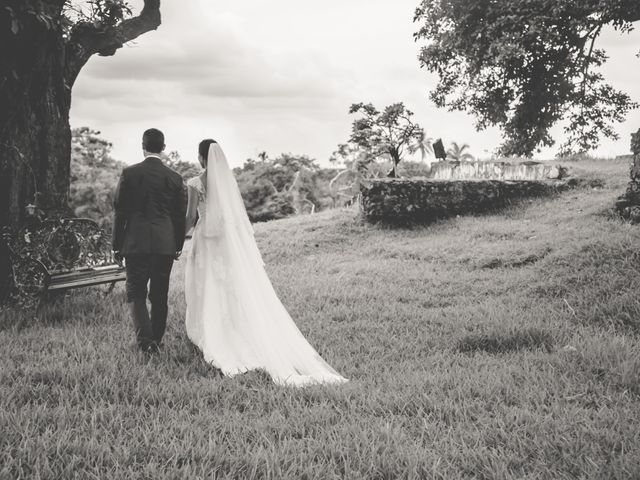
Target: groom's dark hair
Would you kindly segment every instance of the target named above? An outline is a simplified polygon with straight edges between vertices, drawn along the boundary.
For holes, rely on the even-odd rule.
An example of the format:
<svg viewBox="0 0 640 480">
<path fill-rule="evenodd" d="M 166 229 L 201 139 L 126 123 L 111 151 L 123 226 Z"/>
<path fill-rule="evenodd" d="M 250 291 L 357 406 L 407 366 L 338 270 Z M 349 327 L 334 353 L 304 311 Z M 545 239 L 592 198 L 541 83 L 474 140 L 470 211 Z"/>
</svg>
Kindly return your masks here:
<svg viewBox="0 0 640 480">
<path fill-rule="evenodd" d="M 165 146 L 165 139 L 164 134 L 159 130 L 154 128 L 150 128 L 144 132 L 142 141 L 144 150 L 145 150 L 151 153 L 161 153 Z"/>
<path fill-rule="evenodd" d="M 218 143 L 215 140 L 211 139 L 205 139 L 200 142 L 198 149 L 199 153 L 205 160 L 206 161 L 208 157 L 208 153 L 210 145 L 214 143 Z"/>
</svg>

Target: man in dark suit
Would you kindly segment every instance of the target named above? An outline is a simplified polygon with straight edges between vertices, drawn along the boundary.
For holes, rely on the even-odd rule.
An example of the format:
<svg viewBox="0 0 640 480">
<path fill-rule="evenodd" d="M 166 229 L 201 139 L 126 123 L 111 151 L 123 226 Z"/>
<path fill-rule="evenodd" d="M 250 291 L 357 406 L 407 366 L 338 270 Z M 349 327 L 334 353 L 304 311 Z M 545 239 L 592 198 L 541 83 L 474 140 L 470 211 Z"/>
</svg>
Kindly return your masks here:
<svg viewBox="0 0 640 480">
<path fill-rule="evenodd" d="M 124 258 L 127 276 L 126 285 L 127 300 L 136 333 L 138 346 L 149 353 L 157 351 L 165 331 L 168 311 L 167 300 L 170 276 L 174 260 L 178 259 L 184 244 L 186 204 L 182 176 L 163 164 L 160 156 L 165 147 L 163 132 L 156 129 L 150 129 L 144 132 L 142 144 L 145 156 L 143 162 L 124 168 L 115 195 L 115 217 L 112 242 L 115 258 Z M 148 283 L 151 314 L 147 308 L 146 300 Z"/>
</svg>

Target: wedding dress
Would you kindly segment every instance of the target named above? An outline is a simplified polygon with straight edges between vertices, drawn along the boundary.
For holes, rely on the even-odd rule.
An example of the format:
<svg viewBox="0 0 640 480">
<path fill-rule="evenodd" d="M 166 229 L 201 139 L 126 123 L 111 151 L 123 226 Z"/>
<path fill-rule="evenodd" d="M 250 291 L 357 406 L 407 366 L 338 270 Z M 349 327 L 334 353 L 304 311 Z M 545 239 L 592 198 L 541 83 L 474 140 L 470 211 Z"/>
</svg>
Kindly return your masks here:
<svg viewBox="0 0 640 480">
<path fill-rule="evenodd" d="M 295 386 L 325 383 L 341 383 L 347 381 L 328 364 L 305 339 L 280 301 L 268 277 L 236 182 L 222 150 L 216 142 L 209 147 L 205 186 L 199 176 L 187 182 L 198 194 L 198 221 L 194 230 L 185 272 L 186 318 L 186 330 L 190 339 L 203 353 L 205 360 L 221 370 L 227 377 L 255 369 L 264 369 L 277 384 Z"/>
</svg>

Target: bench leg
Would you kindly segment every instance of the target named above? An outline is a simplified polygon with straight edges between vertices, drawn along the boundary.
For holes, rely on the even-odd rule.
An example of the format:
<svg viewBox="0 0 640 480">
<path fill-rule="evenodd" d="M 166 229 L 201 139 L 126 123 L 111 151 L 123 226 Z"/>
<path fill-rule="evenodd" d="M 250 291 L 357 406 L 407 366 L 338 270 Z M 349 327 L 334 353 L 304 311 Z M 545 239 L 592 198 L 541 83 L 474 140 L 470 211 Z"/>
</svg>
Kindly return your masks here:
<svg viewBox="0 0 640 480">
<path fill-rule="evenodd" d="M 48 293 L 46 289 L 38 296 L 37 302 L 35 308 L 35 315 L 37 318 L 39 314 L 43 305 L 45 304 L 48 297 Z"/>
</svg>

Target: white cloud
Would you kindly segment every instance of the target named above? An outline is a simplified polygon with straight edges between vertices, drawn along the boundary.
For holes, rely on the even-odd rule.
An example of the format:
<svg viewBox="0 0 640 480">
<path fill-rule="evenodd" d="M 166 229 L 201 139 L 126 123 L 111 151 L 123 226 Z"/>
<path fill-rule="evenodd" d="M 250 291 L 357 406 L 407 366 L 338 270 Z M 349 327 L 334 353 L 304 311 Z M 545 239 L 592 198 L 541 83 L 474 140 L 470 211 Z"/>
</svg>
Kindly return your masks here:
<svg viewBox="0 0 640 480">
<path fill-rule="evenodd" d="M 87 125 L 99 129 L 114 145 L 114 156 L 130 163 L 138 160 L 141 133 L 151 125 L 164 130 L 169 148 L 179 150 L 185 158 L 195 160 L 195 147 L 201 138 L 214 137 L 221 142 L 234 166 L 260 151 L 306 153 L 324 162 L 337 145 L 347 139 L 351 120 L 346 112 L 351 102 L 370 101 L 380 106 L 403 100 L 431 136 L 470 144 L 475 155 L 486 155 L 501 142 L 497 129 L 476 133 L 473 119 L 463 113 L 438 110 L 427 99 L 436 78 L 419 69 L 417 58 L 419 46 L 414 43 L 412 17 L 417 0 L 328 0 L 310 3 L 297 0 L 224 2 L 219 0 L 162 0 L 163 24 L 158 30 L 141 36 L 133 45 L 123 48 L 113 57 L 92 59 L 80 76 L 73 92 L 72 125 Z M 614 84 L 640 99 L 640 68 L 629 69 L 630 62 L 640 62 L 635 56 L 640 33 L 625 36 L 629 43 L 621 42 L 619 33 L 605 32 L 602 43 L 612 56 L 604 72 Z M 629 133 L 640 127 L 640 112 L 634 112 L 620 129 L 621 142 L 605 142 L 604 153 L 626 153 Z"/>
</svg>

